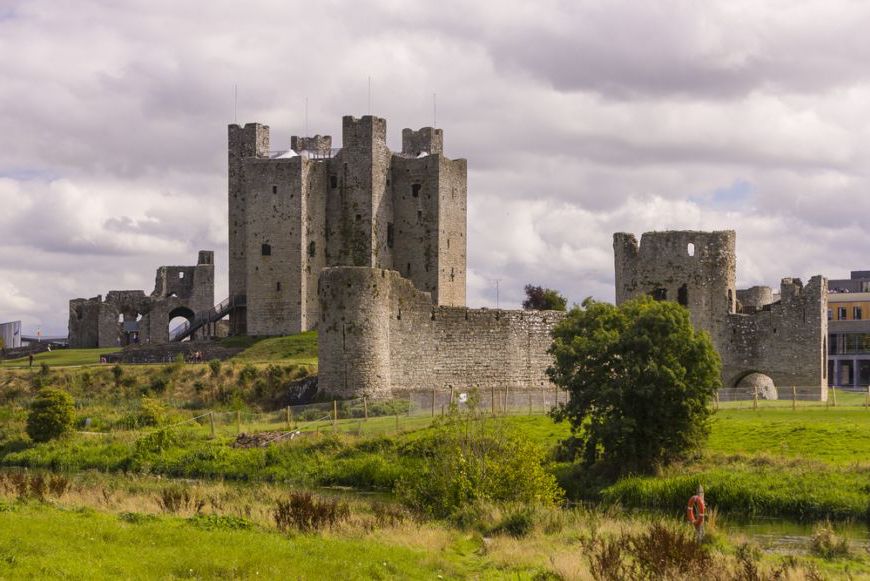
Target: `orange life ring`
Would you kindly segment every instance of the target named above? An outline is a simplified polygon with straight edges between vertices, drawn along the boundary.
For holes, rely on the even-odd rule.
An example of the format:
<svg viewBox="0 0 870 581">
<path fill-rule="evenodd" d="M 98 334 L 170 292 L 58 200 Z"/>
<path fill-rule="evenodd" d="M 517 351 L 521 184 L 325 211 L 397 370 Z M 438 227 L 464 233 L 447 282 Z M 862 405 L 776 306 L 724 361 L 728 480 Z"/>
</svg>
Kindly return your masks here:
<svg viewBox="0 0 870 581">
<path fill-rule="evenodd" d="M 687 520 L 696 527 L 699 527 L 703 524 L 705 515 L 705 504 L 703 498 L 699 495 L 694 495 L 689 500 L 687 510 Z M 695 513 L 695 508 L 697 508 L 697 513 Z"/>
</svg>

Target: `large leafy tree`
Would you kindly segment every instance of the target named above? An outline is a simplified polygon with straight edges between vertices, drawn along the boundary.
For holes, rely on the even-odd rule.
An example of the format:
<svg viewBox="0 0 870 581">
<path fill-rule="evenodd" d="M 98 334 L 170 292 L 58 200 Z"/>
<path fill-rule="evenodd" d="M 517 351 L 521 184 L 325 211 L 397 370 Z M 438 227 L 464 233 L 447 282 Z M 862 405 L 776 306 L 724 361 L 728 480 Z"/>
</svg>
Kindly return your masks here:
<svg viewBox="0 0 870 581">
<path fill-rule="evenodd" d="M 720 384 L 720 361 L 707 333 L 694 331 L 688 310 L 676 303 L 640 297 L 618 306 L 586 299 L 581 306 L 573 308 L 554 331 L 554 341 L 550 350 L 555 363 L 547 370 L 551 380 L 570 394 L 569 401 L 553 411 L 557 420 L 570 422 L 572 435 L 566 443 L 569 449 L 581 455 L 586 464 L 603 463 L 621 474 L 649 472 L 682 456 L 703 444 L 709 432 L 710 402 Z"/>
<path fill-rule="evenodd" d="M 532 285 L 530 284 L 525 286 L 526 299 L 523 303 L 524 310 L 547 310 L 566 311 L 567 301 L 557 290 Z"/>
</svg>

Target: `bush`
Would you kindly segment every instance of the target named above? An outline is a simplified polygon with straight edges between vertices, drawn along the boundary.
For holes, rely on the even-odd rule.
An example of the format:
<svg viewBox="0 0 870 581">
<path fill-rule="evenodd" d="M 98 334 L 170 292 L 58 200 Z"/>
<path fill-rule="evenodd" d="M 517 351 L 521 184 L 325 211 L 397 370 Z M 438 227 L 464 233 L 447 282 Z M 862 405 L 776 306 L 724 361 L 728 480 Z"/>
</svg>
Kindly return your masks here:
<svg viewBox="0 0 870 581">
<path fill-rule="evenodd" d="M 221 361 L 217 359 L 211 359 L 208 363 L 209 368 L 212 374 L 212 376 L 216 378 L 220 376 L 221 368 Z"/>
<path fill-rule="evenodd" d="M 274 516 L 278 530 L 285 531 L 293 529 L 303 532 L 317 531 L 327 527 L 332 527 L 351 516 L 348 505 L 333 499 L 316 497 L 307 492 L 293 492 L 287 501 L 277 500 Z"/>
<path fill-rule="evenodd" d="M 44 388 L 37 395 L 32 402 L 30 411 L 27 418 L 26 430 L 31 439 L 37 442 L 44 442 L 62 437 L 72 431 L 74 424 L 74 400 L 70 394 L 60 389 Z"/>
<path fill-rule="evenodd" d="M 552 505 L 562 498 L 563 492 L 558 486 L 554 476 L 545 469 L 546 455 L 542 449 L 522 438 L 501 429 L 501 425 L 491 426 L 484 420 L 476 418 L 473 410 L 466 416 L 453 419 L 438 429 L 428 441 L 417 443 L 424 458 L 421 469 L 399 481 L 396 487 L 397 494 L 408 507 L 429 516 L 444 518 L 459 510 L 479 502 L 506 503 L 522 503 L 532 505 Z"/>
<path fill-rule="evenodd" d="M 811 542 L 811 548 L 813 553 L 824 559 L 829 560 L 839 557 L 843 557 L 849 555 L 849 549 L 848 540 L 844 538 L 840 538 L 836 535 L 832 525 L 829 521 L 817 524 L 814 530 Z"/>
<path fill-rule="evenodd" d="M 166 409 L 163 403 L 159 400 L 148 397 L 143 397 L 140 402 L 140 407 L 136 416 L 136 425 L 140 427 L 145 426 L 159 426 L 165 421 L 166 415 Z"/>
</svg>

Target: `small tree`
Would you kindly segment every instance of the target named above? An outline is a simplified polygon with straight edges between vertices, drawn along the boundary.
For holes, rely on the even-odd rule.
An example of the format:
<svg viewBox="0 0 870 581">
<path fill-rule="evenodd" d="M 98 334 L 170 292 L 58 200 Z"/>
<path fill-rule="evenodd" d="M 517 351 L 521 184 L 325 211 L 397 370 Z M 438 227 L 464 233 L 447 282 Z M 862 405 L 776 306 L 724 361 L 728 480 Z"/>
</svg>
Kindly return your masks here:
<svg viewBox="0 0 870 581">
<path fill-rule="evenodd" d="M 572 435 L 567 442 L 569 450 L 581 453 L 587 465 L 600 461 L 621 473 L 647 472 L 672 461 L 701 446 L 709 433 L 710 401 L 720 384 L 720 362 L 707 333 L 694 331 L 688 310 L 676 303 L 641 297 L 617 306 L 586 299 L 581 308 L 575 307 L 554 330 L 554 342 L 550 350 L 556 362 L 547 372 L 552 381 L 570 393 L 569 402 L 554 410 L 554 418 L 571 422 Z"/>
<path fill-rule="evenodd" d="M 26 430 L 31 439 L 37 442 L 43 442 L 58 438 L 72 431 L 74 423 L 74 401 L 71 395 L 63 390 L 51 388 L 43 388 L 37 395 L 32 402 L 26 423 Z"/>
<path fill-rule="evenodd" d="M 566 311 L 567 299 L 562 296 L 558 291 L 529 284 L 525 286 L 526 299 L 523 303 L 524 310 L 547 310 Z"/>
</svg>

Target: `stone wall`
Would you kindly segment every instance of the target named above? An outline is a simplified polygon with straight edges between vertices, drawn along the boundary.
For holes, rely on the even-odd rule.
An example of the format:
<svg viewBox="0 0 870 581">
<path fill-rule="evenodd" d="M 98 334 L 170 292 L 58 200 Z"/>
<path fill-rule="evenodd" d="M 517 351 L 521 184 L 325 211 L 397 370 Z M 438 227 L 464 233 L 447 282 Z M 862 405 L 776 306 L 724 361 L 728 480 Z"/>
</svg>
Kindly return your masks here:
<svg viewBox="0 0 870 581">
<path fill-rule="evenodd" d="M 725 388 L 735 387 L 748 374 L 760 373 L 769 377 L 779 386 L 797 386 L 816 389 L 820 399 L 827 398 L 825 348 L 827 332 L 827 283 L 823 277 L 814 277 L 805 288 L 799 280 L 783 279 L 779 300 L 774 302 L 774 295 L 767 286 L 738 291 L 735 286 L 736 272 L 735 231 L 709 232 L 677 231 L 644 233 L 639 244 L 633 234 L 614 233 L 614 244 L 617 304 L 645 293 L 662 300 L 675 300 L 688 307 L 695 328 L 708 332 L 722 360 L 722 380 Z"/>
<path fill-rule="evenodd" d="M 564 313 L 555 312 L 490 310 L 434 305 L 429 294 L 421 291 L 396 271 L 359 267 L 336 267 L 323 270 L 320 281 L 321 321 L 319 328 L 319 383 L 321 392 L 343 396 L 387 397 L 400 391 L 422 389 L 516 388 L 540 387 L 550 385 L 544 371 L 551 362 L 548 354 L 553 326 L 564 317 Z"/>
</svg>

